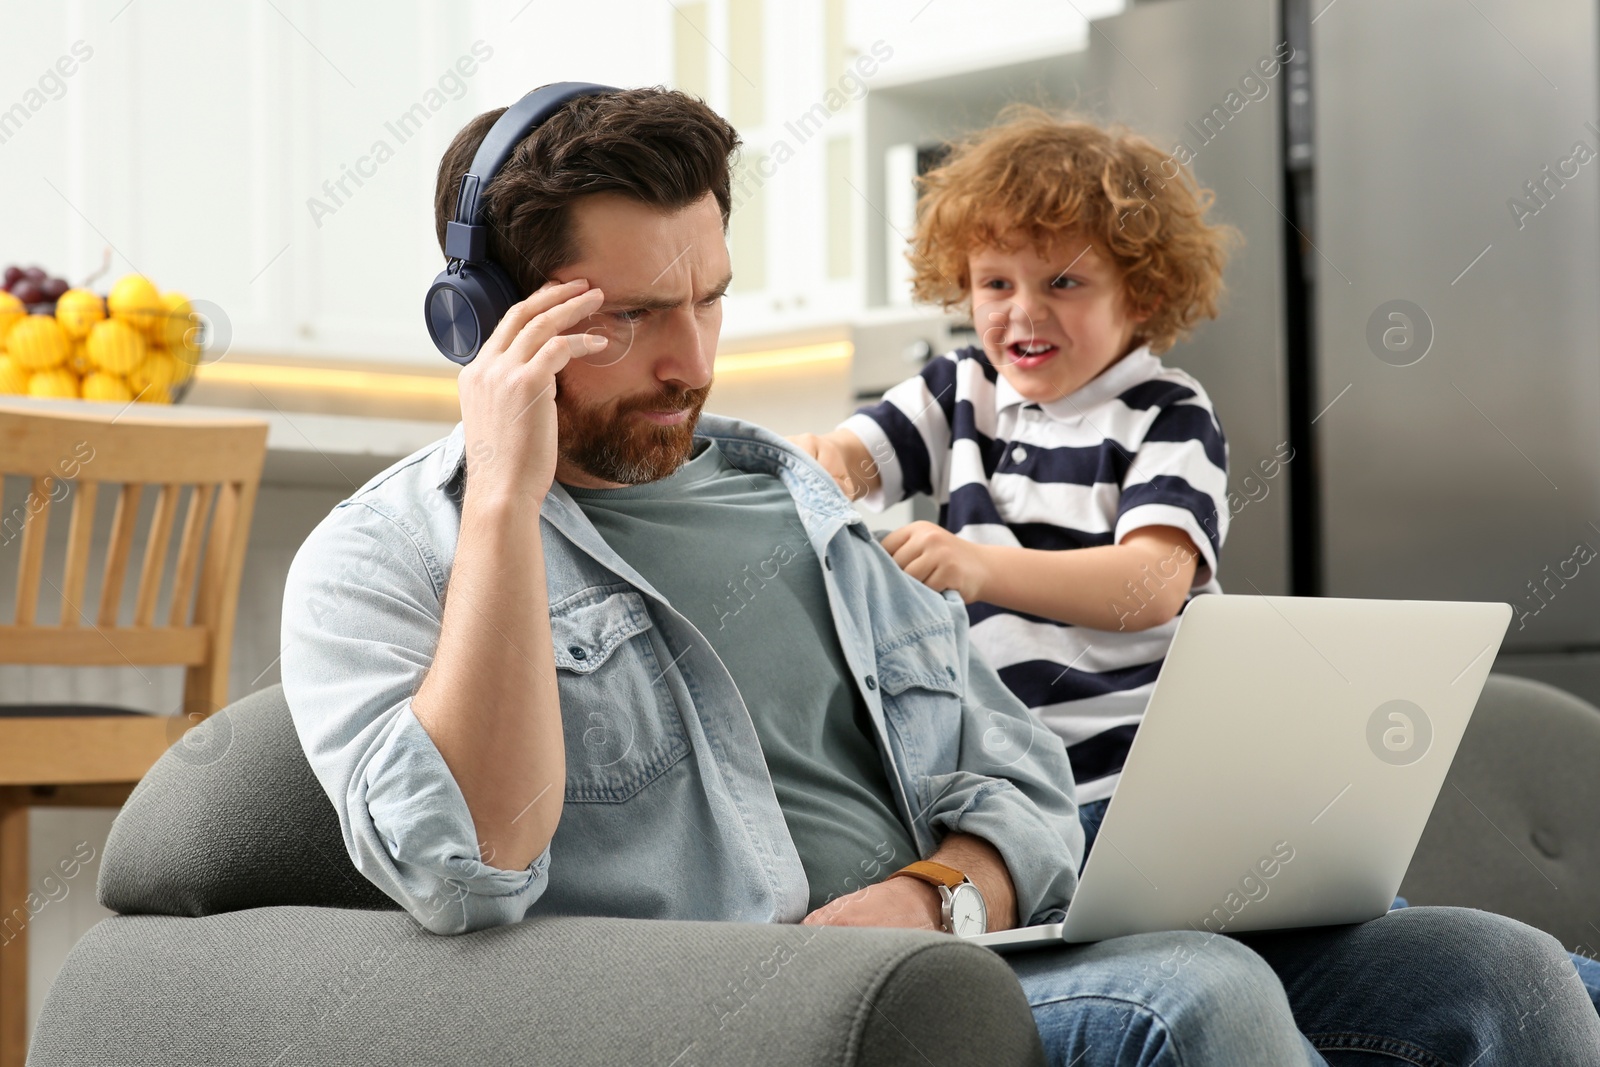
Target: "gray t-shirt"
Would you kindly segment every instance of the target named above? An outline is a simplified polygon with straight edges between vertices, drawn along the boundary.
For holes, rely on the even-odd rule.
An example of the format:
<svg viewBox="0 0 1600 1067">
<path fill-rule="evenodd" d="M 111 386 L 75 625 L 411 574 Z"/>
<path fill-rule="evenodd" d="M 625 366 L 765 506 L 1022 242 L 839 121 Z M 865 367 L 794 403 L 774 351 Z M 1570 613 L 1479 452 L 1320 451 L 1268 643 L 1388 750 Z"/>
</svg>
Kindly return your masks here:
<svg viewBox="0 0 1600 1067">
<path fill-rule="evenodd" d="M 750 713 L 786 822 L 809 880 L 811 909 L 874 882 L 919 857 L 896 810 L 866 709 L 855 689 L 837 637 L 819 561 L 809 543 L 790 494 L 778 477 L 742 472 L 731 466 L 714 444 L 701 440 L 693 457 L 669 478 L 610 491 L 565 487 L 606 541 L 704 634 L 729 671 Z"/>
</svg>

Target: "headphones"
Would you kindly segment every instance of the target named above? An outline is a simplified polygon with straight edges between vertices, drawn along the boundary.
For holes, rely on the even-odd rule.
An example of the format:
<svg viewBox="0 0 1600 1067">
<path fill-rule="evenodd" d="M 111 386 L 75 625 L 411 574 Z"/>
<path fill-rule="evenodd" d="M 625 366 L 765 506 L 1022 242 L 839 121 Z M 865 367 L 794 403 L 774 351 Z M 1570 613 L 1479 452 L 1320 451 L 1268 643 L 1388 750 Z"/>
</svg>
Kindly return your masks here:
<svg viewBox="0 0 1600 1067">
<path fill-rule="evenodd" d="M 445 252 L 450 262 L 436 277 L 426 294 L 424 311 L 429 335 L 441 354 L 462 366 L 471 362 L 511 306 L 522 298 L 507 271 L 487 257 L 488 227 L 481 222 L 480 194 L 524 137 L 569 101 L 577 97 L 620 91 L 615 87 L 583 82 L 559 82 L 533 90 L 503 112 L 485 136 L 461 182 L 454 218 L 446 225 Z"/>
</svg>

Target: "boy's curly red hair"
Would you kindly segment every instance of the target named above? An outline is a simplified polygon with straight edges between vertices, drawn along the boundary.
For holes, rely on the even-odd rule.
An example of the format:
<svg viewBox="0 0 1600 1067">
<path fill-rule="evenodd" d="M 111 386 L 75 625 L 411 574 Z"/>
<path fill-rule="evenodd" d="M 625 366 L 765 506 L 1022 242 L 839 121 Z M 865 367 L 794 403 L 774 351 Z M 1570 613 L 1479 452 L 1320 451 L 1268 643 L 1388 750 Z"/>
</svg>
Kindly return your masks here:
<svg viewBox="0 0 1600 1067">
<path fill-rule="evenodd" d="M 1151 311 L 1137 333 L 1157 355 L 1168 349 L 1203 318 L 1216 318 L 1229 246 L 1242 238 L 1235 227 L 1204 221 L 1215 194 L 1197 184 L 1188 168 L 1141 136 L 1118 124 L 1106 127 L 1070 116 L 1059 117 L 1032 104 L 1011 104 L 1001 111 L 998 123 L 955 142 L 945 162 L 919 179 L 918 218 L 909 253 L 914 298 L 951 309 L 970 298 L 969 254 L 980 246 L 1015 250 L 1019 237 L 1043 250 L 1071 237 L 1091 240 L 1120 269 L 1129 313 Z"/>
</svg>

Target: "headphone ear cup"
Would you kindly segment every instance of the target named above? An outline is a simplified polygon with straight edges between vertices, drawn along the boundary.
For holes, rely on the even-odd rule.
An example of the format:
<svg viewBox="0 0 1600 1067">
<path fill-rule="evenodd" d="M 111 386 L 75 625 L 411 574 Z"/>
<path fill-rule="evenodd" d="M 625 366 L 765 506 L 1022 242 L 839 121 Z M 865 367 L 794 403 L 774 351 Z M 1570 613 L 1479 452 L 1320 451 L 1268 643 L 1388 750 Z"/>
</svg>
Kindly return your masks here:
<svg viewBox="0 0 1600 1067">
<path fill-rule="evenodd" d="M 454 272 L 447 269 L 436 276 L 425 297 L 425 317 L 429 335 L 440 352 L 456 364 L 465 365 L 473 360 L 511 306 L 518 301 L 516 287 L 496 263 L 485 261 L 471 263 L 462 261 Z"/>
</svg>

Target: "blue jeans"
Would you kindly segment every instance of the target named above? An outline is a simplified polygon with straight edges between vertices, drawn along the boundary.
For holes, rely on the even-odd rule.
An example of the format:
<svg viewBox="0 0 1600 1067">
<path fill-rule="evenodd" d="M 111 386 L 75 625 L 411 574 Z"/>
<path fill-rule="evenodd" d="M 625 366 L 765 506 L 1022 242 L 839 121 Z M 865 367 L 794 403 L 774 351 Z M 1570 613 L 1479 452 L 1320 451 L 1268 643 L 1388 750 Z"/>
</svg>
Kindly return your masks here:
<svg viewBox="0 0 1600 1067">
<path fill-rule="evenodd" d="M 1564 950 L 1552 937 L 1512 919 L 1469 909 L 1412 906 L 1362 924 L 1232 936 L 1186 931 L 1137 935 L 1091 944 L 1037 950 L 1006 956 L 1023 987 L 1051 1067 L 1195 1067 L 1238 1064 L 1450 1067 L 1518 1065 L 1600 1066 L 1600 1021 Z"/>
<path fill-rule="evenodd" d="M 1103 822 L 1109 803 L 1109 797 L 1079 805 L 1079 820 L 1085 834 L 1083 860 L 1080 864 L 1080 874 L 1086 861 Z"/>
<path fill-rule="evenodd" d="M 1127 948 L 1130 955 L 1127 960 L 1114 966 L 1114 969 L 1132 966 L 1140 976 L 1144 976 L 1144 986 L 1134 982 L 1133 986 L 1134 992 L 1144 993 L 1158 985 L 1163 984 L 1181 970 L 1181 963 L 1196 953 L 1193 937 L 1197 937 L 1204 945 L 1222 944 L 1217 934 L 1170 934 L 1147 934 L 1143 937 L 1154 937 L 1157 950 L 1161 953 L 1153 986 L 1150 971 L 1152 960 L 1135 960 L 1139 953 L 1133 952 L 1134 944 Z M 1032 963 L 1024 963 L 1019 956 L 1013 959 L 1015 965 L 1019 965 L 1019 978 L 1026 968 L 1035 968 L 1024 981 L 1024 989 L 1029 989 L 1029 981 L 1035 982 L 1038 986 L 1029 992 L 1029 1004 L 1035 1006 L 1035 1021 L 1040 1021 L 1040 1033 L 1045 1036 L 1045 1026 L 1039 1008 L 1047 1008 L 1046 1014 L 1061 1014 L 1061 1008 L 1048 1008 L 1052 1000 L 1068 1000 L 1075 997 L 1082 997 L 1082 991 L 1086 986 L 1075 982 L 1063 985 L 1058 981 L 1052 981 L 1045 966 L 1045 961 L 1037 961 L 1037 966 Z M 1313 941 L 1319 937 L 1333 937 L 1341 931 L 1355 931 L 1355 929 L 1366 929 L 1374 923 L 1367 923 L 1361 926 L 1326 926 L 1326 928 L 1308 929 L 1271 934 L 1246 934 L 1237 938 L 1244 944 L 1254 944 L 1258 941 L 1270 948 L 1275 939 L 1301 939 L 1298 944 L 1307 944 L 1307 937 Z M 1078 807 L 1078 822 L 1083 825 L 1083 856 L 1086 861 L 1106 815 L 1106 810 L 1109 800 L 1095 800 Z M 1569 958 L 1584 988 L 1584 993 L 1592 1006 L 1600 1013 L 1600 962 L 1572 952 Z M 1370 1053 L 1334 1053 L 1331 1061 L 1320 1058 L 1320 1051 L 1308 1051 L 1323 1048 L 1302 1038 L 1306 1043 L 1306 1050 L 1297 1056 L 1290 1056 L 1282 1062 L 1309 1062 L 1314 1065 L 1322 1062 L 1381 1062 L 1372 1057 L 1383 1056 L 1382 1049 L 1376 1048 L 1370 1049 Z M 1240 981 L 1237 976 L 1230 976 L 1226 972 L 1230 965 L 1224 961 L 1213 961 L 1213 965 L 1202 969 L 1200 976 L 1204 981 L 1227 985 Z M 1518 1028 L 1523 1025 L 1539 1012 L 1538 1006 L 1539 985 L 1532 976 L 1526 983 L 1527 987 L 1517 994 L 1533 998 L 1530 1008 L 1518 1010 Z M 1393 972 L 1388 963 L 1374 963 L 1363 970 L 1363 973 L 1383 973 L 1391 977 Z M 1319 978 L 1314 974 L 1302 974 L 1301 979 L 1302 993 L 1306 992 L 1307 987 L 1314 987 L 1319 981 L 1326 982 L 1326 977 Z M 1427 912 L 1466 913 L 1466 915 L 1487 915 L 1482 912 L 1469 912 L 1465 909 L 1418 909 Z M 1110 1029 L 1115 1033 L 1126 1028 L 1126 1022 L 1132 1022 L 1133 1008 L 1125 1008 L 1122 1013 L 1129 1017 L 1123 1024 L 1114 1024 Z M 1410 977 L 1425 986 L 1437 985 L 1437 981 L 1419 972 Z M 1267 989 L 1266 1005 L 1282 1014 L 1282 1005 L 1278 1005 L 1277 1000 Z M 1347 998 L 1347 993 L 1338 992 L 1339 985 L 1335 984 L 1326 991 L 1337 998 Z M 1400 961 L 1400 969 L 1414 968 L 1416 961 L 1403 957 Z M 1121 1039 L 1123 1048 L 1131 1048 L 1132 1035 L 1123 1035 Z M 1120 945 L 1120 942 L 1131 942 L 1139 940 L 1124 937 L 1116 942 L 1101 942 L 1108 945 Z M 1106 1061 L 1110 1062 L 1160 1062 L 1157 1058 L 1144 1061 L 1135 1057 L 1129 1061 Z M 1488 1056 L 1489 1049 L 1485 1049 L 1485 1058 L 1478 1062 L 1485 1065 L 1495 1061 Z M 1299 1020 L 1307 1008 L 1295 1008 L 1293 1014 Z M 1406 905 L 1406 901 L 1397 897 L 1395 907 L 1402 910 Z M 1438 965 L 1449 969 L 1459 965 L 1443 960 Z M 1260 969 L 1251 960 L 1245 960 L 1246 969 Z M 1046 1049 L 1054 1054 L 1055 1049 L 1050 1044 L 1050 1038 L 1046 1037 Z M 1379 944 L 1379 952 L 1386 956 L 1390 954 L 1384 945 Z M 1274 952 L 1263 953 L 1259 952 L 1255 954 L 1270 958 L 1278 954 Z M 1070 985 L 1076 985 L 1081 992 L 1076 995 L 1069 990 Z M 1114 958 L 1122 960 L 1123 950 L 1118 948 Z M 1087 979 L 1093 985 L 1094 977 L 1084 973 L 1081 979 Z M 1423 1057 L 1416 1062 L 1447 1062 L 1427 1059 Z M 1381 1017 L 1386 1009 L 1379 1005 L 1377 1017 Z M 1387 1003 L 1387 992 L 1382 994 L 1378 999 Z M 1489 941 L 1493 941 L 1493 931 L 1486 931 Z M 1430 923 L 1434 921 L 1449 921 L 1442 918 L 1429 918 Z M 1546 975 L 1554 982 L 1555 970 Z M 1105 1032 L 1101 1036 L 1102 1043 L 1108 1039 Z M 1521 925 L 1510 920 L 1503 920 L 1515 926 Z M 1282 977 L 1282 971 L 1273 971 L 1278 977 Z M 1077 1046 L 1068 1045 L 1077 1054 Z M 1060 1062 L 1072 1062 L 1071 1056 Z M 1090 1027 L 1090 1022 L 1086 1021 L 1081 1024 Z M 1310 1005 L 1310 1011 L 1314 1011 L 1316 1005 Z M 1358 1056 L 1358 1059 L 1349 1059 L 1349 1056 Z M 1240 961 L 1235 960 L 1233 966 L 1237 966 Z M 1256 990 L 1256 995 L 1261 995 L 1261 990 Z M 1562 973 L 1562 981 L 1565 981 L 1565 973 Z M 1127 981 L 1124 977 L 1116 981 Z M 1600 1058 L 1600 1052 L 1593 1055 Z M 1293 944 L 1293 942 L 1283 942 L 1283 944 Z M 1451 1003 L 1443 997 L 1439 999 Z M 1334 1051 L 1330 1048 L 1321 1051 Z M 1035 992 L 1039 997 L 1035 1001 Z M 1368 1056 L 1364 1061 L 1361 1056 Z M 1293 1049 L 1293 1041 L 1289 1043 Z M 1342 1055 L 1345 1059 L 1338 1059 Z"/>
</svg>

